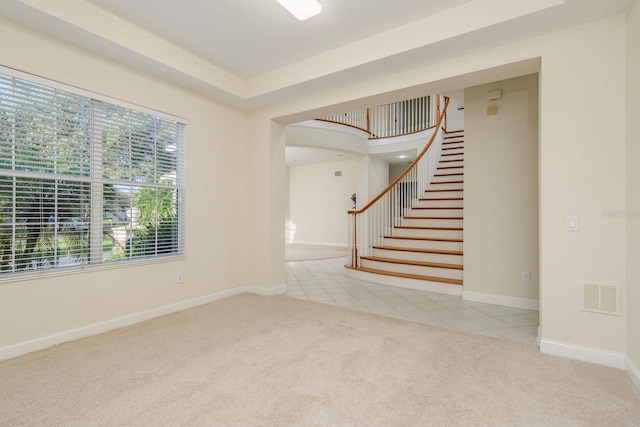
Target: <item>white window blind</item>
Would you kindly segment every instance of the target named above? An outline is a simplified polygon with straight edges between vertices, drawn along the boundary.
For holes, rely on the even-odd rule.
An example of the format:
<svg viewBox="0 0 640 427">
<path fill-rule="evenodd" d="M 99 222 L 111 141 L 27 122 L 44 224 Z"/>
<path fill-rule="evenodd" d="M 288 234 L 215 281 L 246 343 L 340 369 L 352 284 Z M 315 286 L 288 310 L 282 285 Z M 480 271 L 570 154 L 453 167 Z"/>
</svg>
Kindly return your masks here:
<svg viewBox="0 0 640 427">
<path fill-rule="evenodd" d="M 146 261 L 184 254 L 184 162 L 185 124 L 151 113 L 56 88 L 0 73 L 0 280 L 14 278 L 19 275 L 136 261 Z"/>
</svg>

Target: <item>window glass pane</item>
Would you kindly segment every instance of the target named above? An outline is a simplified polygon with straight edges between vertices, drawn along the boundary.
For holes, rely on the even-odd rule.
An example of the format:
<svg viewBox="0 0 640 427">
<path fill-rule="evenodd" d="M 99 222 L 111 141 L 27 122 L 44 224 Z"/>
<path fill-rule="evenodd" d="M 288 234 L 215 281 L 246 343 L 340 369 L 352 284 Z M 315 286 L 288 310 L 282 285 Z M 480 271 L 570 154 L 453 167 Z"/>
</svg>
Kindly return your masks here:
<svg viewBox="0 0 640 427">
<path fill-rule="evenodd" d="M 0 230 L 0 271 L 18 271 L 41 270 L 55 267 L 84 264 L 88 262 L 89 224 L 88 220 L 89 208 L 89 187 L 87 183 L 66 182 L 54 180 L 23 178 L 0 177 L 0 218 L 2 226 Z"/>
<path fill-rule="evenodd" d="M 0 167 L 32 172 L 69 174 L 85 176 L 89 176 L 89 154 L 90 100 L 73 94 L 9 78 L 0 75 Z"/>
<path fill-rule="evenodd" d="M 178 217 L 177 190 L 170 188 L 161 188 L 130 186 L 113 186 L 108 190 L 104 191 L 105 197 L 104 210 L 105 238 L 111 240 L 106 242 L 103 247 L 105 251 L 104 256 L 105 261 L 113 261 L 150 256 L 171 254 L 178 252 Z"/>
<path fill-rule="evenodd" d="M 113 180 L 131 180 L 136 182 L 157 183 L 172 181 L 171 176 L 175 177 L 177 166 L 177 149 L 176 145 L 178 126 L 174 123 L 166 121 L 146 113 L 132 111 L 115 105 L 103 105 L 103 112 L 102 132 L 103 138 L 103 174 L 105 178 Z"/>
</svg>

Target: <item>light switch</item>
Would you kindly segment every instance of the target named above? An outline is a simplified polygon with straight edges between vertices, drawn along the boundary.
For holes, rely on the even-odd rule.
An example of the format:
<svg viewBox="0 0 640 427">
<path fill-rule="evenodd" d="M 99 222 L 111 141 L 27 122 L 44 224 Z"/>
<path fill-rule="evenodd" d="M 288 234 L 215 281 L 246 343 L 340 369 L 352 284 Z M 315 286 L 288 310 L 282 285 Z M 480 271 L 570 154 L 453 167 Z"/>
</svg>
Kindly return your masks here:
<svg viewBox="0 0 640 427">
<path fill-rule="evenodd" d="M 579 231 L 579 221 L 578 216 L 567 216 L 566 221 L 566 231 L 569 231 L 574 232 Z"/>
</svg>

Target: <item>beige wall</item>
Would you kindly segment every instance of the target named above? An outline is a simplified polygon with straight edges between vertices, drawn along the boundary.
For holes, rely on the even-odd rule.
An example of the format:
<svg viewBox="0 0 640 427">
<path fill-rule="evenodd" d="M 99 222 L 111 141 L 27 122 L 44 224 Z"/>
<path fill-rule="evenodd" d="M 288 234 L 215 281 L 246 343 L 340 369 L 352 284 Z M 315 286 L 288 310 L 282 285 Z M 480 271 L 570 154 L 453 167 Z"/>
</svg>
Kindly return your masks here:
<svg viewBox="0 0 640 427">
<path fill-rule="evenodd" d="M 18 343 L 194 298 L 244 284 L 247 280 L 244 251 L 247 173 L 237 163 L 247 155 L 246 115 L 203 98 L 68 46 L 0 20 L 0 39 L 12 41 L 12 49 L 2 49 L 0 62 L 5 65 L 116 98 L 183 117 L 187 119 L 187 214 L 186 259 L 181 261 L 36 279 L 0 284 L 0 347 Z M 184 284 L 176 285 L 176 272 L 183 272 Z"/>
<path fill-rule="evenodd" d="M 636 367 L 640 370 L 640 262 L 640 218 L 637 214 L 640 210 L 640 168 L 637 163 L 640 158 L 640 104 L 640 81 L 638 77 L 640 73 L 640 3 L 636 2 L 627 19 L 628 32 L 627 37 L 627 146 L 626 158 L 627 198 L 626 209 L 633 214 L 626 217 L 627 228 L 627 301 L 626 310 L 628 318 L 627 345 L 627 354 Z"/>
<path fill-rule="evenodd" d="M 538 300 L 538 75 L 535 74 L 465 89 L 465 177 L 464 210 L 464 291 Z M 486 102 L 487 91 L 502 90 L 502 98 L 494 102 Z M 497 115 L 487 115 L 487 105 L 497 105 Z M 522 272 L 531 272 L 531 282 L 522 281 Z"/>
<path fill-rule="evenodd" d="M 293 242 L 327 243 L 341 245 L 347 245 L 348 230 L 347 211 L 352 209 L 351 195 L 356 191 L 356 184 L 358 173 L 358 161 L 343 161 L 290 167 L 290 219 L 297 229 Z M 338 177 L 334 175 L 338 170 L 343 174 Z"/>
<path fill-rule="evenodd" d="M 584 282 L 624 284 L 626 279 L 625 254 L 625 221 L 616 221 L 602 216 L 603 209 L 614 209 L 625 206 L 625 17 L 619 16 L 564 32 L 561 37 L 551 38 L 543 51 L 541 75 L 540 160 L 540 240 L 541 326 L 543 338 L 622 353 L 626 348 L 626 315 L 618 316 L 591 313 L 580 310 Z M 580 222 L 580 232 L 565 232 L 565 223 L 567 215 L 578 215 Z M 596 101 L 601 95 L 606 101 L 603 105 Z"/>
<path fill-rule="evenodd" d="M 624 284 L 626 276 L 625 224 L 601 217 L 602 208 L 625 206 L 625 132 L 626 19 L 622 15 L 558 32 L 452 58 L 425 67 L 407 70 L 349 87 L 331 87 L 289 103 L 276 105 L 251 116 L 252 127 L 263 127 L 271 119 L 293 122 L 310 118 L 338 103 L 347 111 L 351 100 L 373 103 L 423 93 L 441 92 L 483 84 L 540 71 L 540 152 L 539 202 L 541 338 L 549 343 L 554 341 L 618 353 L 626 350 L 626 316 L 611 316 L 588 313 L 580 310 L 582 284 L 586 281 Z M 250 185 L 265 190 L 272 186 L 283 188 L 282 181 L 277 185 L 267 182 L 270 177 L 267 169 L 250 175 Z M 579 215 L 581 232 L 569 233 L 564 230 L 566 215 Z M 266 273 L 279 271 L 282 278 L 282 257 L 270 255 L 271 268 L 262 270 Z M 268 134 L 252 135 L 252 146 L 268 142 Z M 598 94 L 606 94 L 607 108 L 598 108 Z M 276 276 L 263 276 L 261 283 L 270 283 Z M 282 234 L 284 212 L 278 222 Z M 282 198 L 272 202 L 283 206 Z M 273 139 L 271 147 L 278 146 L 278 141 Z M 260 242 L 261 247 L 268 248 L 267 242 Z"/>
</svg>

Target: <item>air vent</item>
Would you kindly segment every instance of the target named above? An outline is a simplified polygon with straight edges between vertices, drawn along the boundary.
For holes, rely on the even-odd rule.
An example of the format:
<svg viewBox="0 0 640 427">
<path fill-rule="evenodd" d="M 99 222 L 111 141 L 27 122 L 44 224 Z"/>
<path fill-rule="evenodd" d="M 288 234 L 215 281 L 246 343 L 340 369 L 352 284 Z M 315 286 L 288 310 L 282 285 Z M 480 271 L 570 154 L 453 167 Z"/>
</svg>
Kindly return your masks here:
<svg viewBox="0 0 640 427">
<path fill-rule="evenodd" d="M 342 171 L 335 171 L 334 174 L 335 177 L 341 177 L 342 175 Z"/>
<path fill-rule="evenodd" d="M 590 283 L 584 283 L 582 310 L 587 311 L 601 313 L 605 314 L 620 315 L 620 296 L 619 285 Z"/>
</svg>

